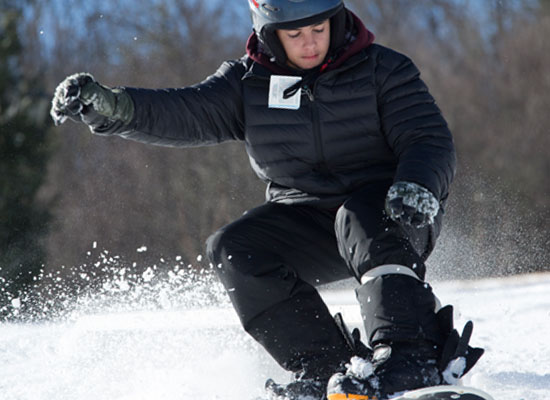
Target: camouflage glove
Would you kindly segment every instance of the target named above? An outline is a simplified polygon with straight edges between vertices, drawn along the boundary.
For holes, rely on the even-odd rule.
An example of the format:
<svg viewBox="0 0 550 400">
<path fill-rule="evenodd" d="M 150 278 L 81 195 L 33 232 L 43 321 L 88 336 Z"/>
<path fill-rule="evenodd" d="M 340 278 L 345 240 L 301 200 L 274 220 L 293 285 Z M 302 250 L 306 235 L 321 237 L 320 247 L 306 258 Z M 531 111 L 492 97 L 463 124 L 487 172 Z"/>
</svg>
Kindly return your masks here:
<svg viewBox="0 0 550 400">
<path fill-rule="evenodd" d="M 57 86 L 50 113 L 56 125 L 60 125 L 68 118 L 78 122 L 83 122 L 93 127 L 109 121 L 120 121 L 125 124 L 131 123 L 134 113 L 134 105 L 130 96 L 122 89 L 111 89 L 101 85 L 95 80 L 93 76 L 87 73 L 78 73 L 68 77 Z"/>
<path fill-rule="evenodd" d="M 417 184 L 409 182 L 396 182 L 390 188 L 386 197 L 385 208 L 387 214 L 391 219 L 400 224 L 412 226 L 416 228 L 420 228 L 434 223 L 435 216 L 438 214 L 440 206 L 438 201 L 430 191 L 423 187 Z"/>
</svg>

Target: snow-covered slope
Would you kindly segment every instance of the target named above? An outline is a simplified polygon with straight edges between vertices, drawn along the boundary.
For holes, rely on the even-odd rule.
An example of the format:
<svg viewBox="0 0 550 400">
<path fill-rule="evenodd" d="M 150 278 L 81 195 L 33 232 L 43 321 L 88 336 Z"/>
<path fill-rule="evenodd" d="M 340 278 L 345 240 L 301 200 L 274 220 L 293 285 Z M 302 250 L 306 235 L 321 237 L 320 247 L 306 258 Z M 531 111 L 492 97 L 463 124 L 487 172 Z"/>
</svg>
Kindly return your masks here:
<svg viewBox="0 0 550 400">
<path fill-rule="evenodd" d="M 259 395 L 267 376 L 283 381 L 289 378 L 265 353 L 242 332 L 233 311 L 224 303 L 221 307 L 187 308 L 180 305 L 156 311 L 77 313 L 68 321 L 44 323 L 0 325 L 0 398 L 4 400 L 162 400 L 202 399 L 247 400 Z M 472 345 L 486 347 L 487 353 L 465 380 L 466 384 L 476 386 L 492 394 L 496 400 L 548 400 L 550 396 L 550 273 L 519 277 L 465 282 L 443 282 L 432 285 L 442 302 L 454 304 L 458 325 L 471 318 L 475 325 Z M 352 290 L 331 289 L 322 293 L 333 311 L 343 311 L 349 324 L 359 326 L 359 315 Z"/>
</svg>

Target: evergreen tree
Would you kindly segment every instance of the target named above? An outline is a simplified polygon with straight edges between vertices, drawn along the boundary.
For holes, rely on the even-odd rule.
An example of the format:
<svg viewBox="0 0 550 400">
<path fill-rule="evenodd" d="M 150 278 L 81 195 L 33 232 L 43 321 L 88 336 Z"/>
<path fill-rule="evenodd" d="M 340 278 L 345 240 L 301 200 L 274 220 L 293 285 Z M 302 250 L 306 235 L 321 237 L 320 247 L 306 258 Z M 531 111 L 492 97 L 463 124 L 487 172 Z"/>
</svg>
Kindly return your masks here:
<svg viewBox="0 0 550 400">
<path fill-rule="evenodd" d="M 49 215 L 47 208 L 37 201 L 37 192 L 46 178 L 46 166 L 50 150 L 47 144 L 47 130 L 48 103 L 36 79 L 31 79 L 25 76 L 21 61 L 23 49 L 18 31 L 22 21 L 22 10 L 14 6 L 8 7 L 0 6 L 0 318 L 10 315 L 14 305 L 18 307 L 18 301 L 14 300 L 25 292 L 41 270 L 45 254 L 41 244 L 41 239 L 46 232 Z"/>
</svg>

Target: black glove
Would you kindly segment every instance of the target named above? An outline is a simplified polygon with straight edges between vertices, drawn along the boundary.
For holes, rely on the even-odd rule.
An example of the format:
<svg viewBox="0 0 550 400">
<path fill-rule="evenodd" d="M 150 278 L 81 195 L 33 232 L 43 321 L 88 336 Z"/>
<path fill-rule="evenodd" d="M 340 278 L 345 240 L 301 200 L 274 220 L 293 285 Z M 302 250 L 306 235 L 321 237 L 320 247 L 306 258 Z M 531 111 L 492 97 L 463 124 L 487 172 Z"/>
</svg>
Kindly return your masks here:
<svg viewBox="0 0 550 400">
<path fill-rule="evenodd" d="M 393 220 L 398 223 L 412 226 L 416 228 L 420 228 L 434 223 L 435 217 L 439 211 L 439 203 L 433 194 L 425 188 L 417 184 L 409 182 L 397 182 L 390 187 L 386 198 L 385 207 L 387 215 Z"/>
<path fill-rule="evenodd" d="M 122 89 L 113 89 L 100 85 L 91 74 L 85 73 L 78 73 L 68 77 L 57 86 L 50 113 L 56 125 L 60 125 L 68 118 L 77 122 L 83 122 L 93 127 L 101 125 L 108 121 L 120 121 L 125 124 L 131 123 L 134 113 L 134 105 L 130 96 Z"/>
</svg>

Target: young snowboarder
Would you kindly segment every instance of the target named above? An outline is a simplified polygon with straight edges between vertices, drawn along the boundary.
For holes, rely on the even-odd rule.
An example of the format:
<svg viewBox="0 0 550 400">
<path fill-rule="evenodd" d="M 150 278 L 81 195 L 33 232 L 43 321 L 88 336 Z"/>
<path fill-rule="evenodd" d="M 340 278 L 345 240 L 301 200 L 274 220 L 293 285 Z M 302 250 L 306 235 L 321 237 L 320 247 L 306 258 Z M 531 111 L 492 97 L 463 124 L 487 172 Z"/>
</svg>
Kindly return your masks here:
<svg viewBox="0 0 550 400">
<path fill-rule="evenodd" d="M 297 400 L 383 397 L 411 389 L 453 382 L 469 370 L 483 352 L 468 346 L 471 323 L 461 336 L 452 328 L 452 307 L 441 308 L 425 278 L 425 264 L 440 232 L 445 203 L 455 170 L 455 151 L 448 127 L 414 64 L 406 56 L 374 43 L 374 36 L 340 0 L 249 0 L 254 30 L 247 43 L 247 54 L 240 59 L 224 62 L 215 74 L 189 88 L 162 90 L 104 87 L 86 72 L 70 76 L 57 87 L 51 114 L 58 125 L 68 118 L 86 123 L 96 135 L 115 135 L 150 144 L 181 147 L 213 144 L 231 140 L 244 141 L 253 170 L 268 185 L 266 202 L 212 235 L 207 242 L 207 253 L 226 289 L 245 330 L 284 368 L 295 373 L 295 379 L 287 385 L 267 381 L 270 398 Z M 341 319 L 332 317 L 314 286 L 351 277 L 359 282 L 356 292 L 365 325 L 368 347 L 362 344 L 356 331 L 350 335 Z"/>
</svg>

